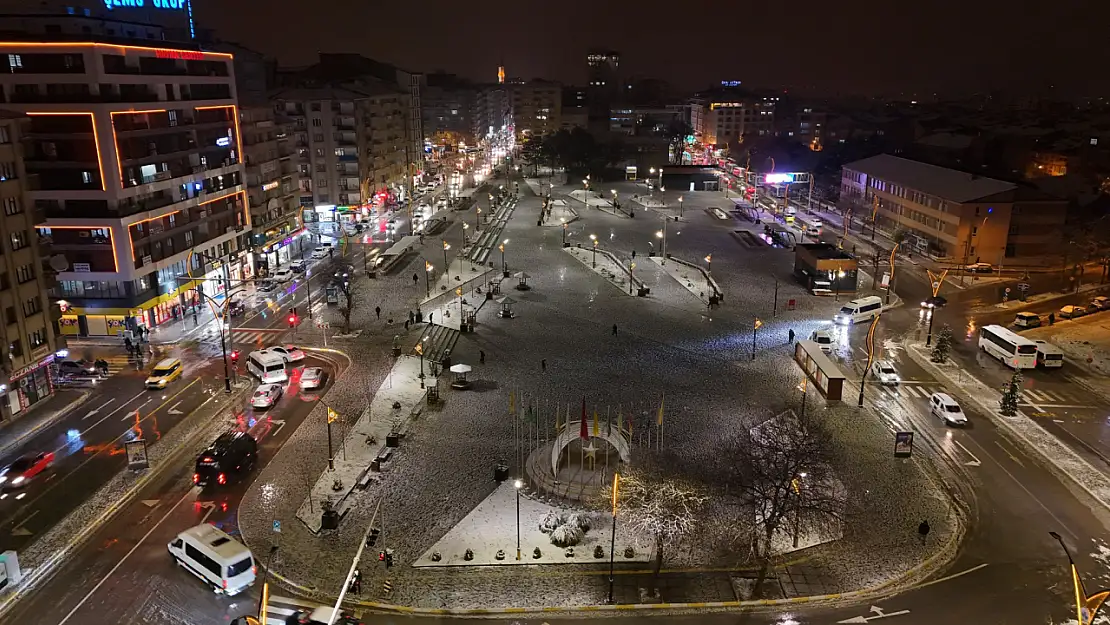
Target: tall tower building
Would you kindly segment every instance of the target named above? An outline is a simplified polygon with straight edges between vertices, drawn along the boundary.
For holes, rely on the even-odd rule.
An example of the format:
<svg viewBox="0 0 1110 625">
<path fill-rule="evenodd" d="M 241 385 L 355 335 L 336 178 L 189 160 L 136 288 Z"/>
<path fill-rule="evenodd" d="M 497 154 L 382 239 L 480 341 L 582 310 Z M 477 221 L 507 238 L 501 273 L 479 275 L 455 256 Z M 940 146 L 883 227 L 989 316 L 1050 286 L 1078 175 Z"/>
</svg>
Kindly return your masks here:
<svg viewBox="0 0 1110 625">
<path fill-rule="evenodd" d="M 588 73 L 587 96 L 589 101 L 590 117 L 594 119 L 608 119 L 610 107 L 620 98 L 620 77 L 619 72 L 620 54 L 616 51 L 600 49 L 590 49 L 587 54 Z"/>
</svg>

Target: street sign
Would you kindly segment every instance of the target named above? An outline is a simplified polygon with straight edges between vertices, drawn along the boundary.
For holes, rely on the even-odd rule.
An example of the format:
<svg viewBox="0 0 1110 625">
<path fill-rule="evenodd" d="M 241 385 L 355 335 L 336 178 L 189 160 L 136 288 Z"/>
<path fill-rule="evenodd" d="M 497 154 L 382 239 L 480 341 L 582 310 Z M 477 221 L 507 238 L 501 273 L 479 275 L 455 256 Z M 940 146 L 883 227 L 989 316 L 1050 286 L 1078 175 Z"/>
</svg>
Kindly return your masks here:
<svg viewBox="0 0 1110 625">
<path fill-rule="evenodd" d="M 884 271 L 881 282 L 881 288 L 889 288 L 890 274 Z"/>
<path fill-rule="evenodd" d="M 931 286 L 934 290 L 939 289 L 939 288 L 941 284 L 939 281 L 934 281 Z"/>
<path fill-rule="evenodd" d="M 912 448 L 914 433 L 911 431 L 895 432 L 894 456 L 898 458 L 906 458 L 912 456 Z"/>
<path fill-rule="evenodd" d="M 273 532 L 276 533 L 281 533 L 281 524 L 280 520 L 273 520 Z"/>
<path fill-rule="evenodd" d="M 128 468 L 135 470 L 148 468 L 149 466 L 145 439 L 136 439 L 125 443 L 125 450 L 128 464 Z"/>
<path fill-rule="evenodd" d="M 1030 286 L 1027 282 L 1022 282 L 1017 284 L 1017 287 L 1019 291 L 1025 292 L 1029 290 Z"/>
<path fill-rule="evenodd" d="M 1011 292 L 1011 288 L 1010 287 L 1006 287 L 1005 289 L 1005 293 L 1009 294 Z"/>
</svg>

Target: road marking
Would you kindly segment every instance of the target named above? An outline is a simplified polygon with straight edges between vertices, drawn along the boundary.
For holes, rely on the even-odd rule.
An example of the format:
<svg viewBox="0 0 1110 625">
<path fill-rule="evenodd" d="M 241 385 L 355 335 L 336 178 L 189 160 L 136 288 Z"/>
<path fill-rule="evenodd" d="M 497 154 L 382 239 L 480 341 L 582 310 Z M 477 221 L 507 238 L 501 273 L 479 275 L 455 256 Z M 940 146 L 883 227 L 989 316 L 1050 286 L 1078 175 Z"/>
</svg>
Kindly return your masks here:
<svg viewBox="0 0 1110 625">
<path fill-rule="evenodd" d="M 33 535 L 31 531 L 27 530 L 24 526 L 29 520 L 39 513 L 40 509 L 36 509 L 21 521 L 14 524 L 15 526 L 10 534 L 13 536 L 28 536 Z"/>
<path fill-rule="evenodd" d="M 172 415 L 177 415 L 184 414 L 184 412 L 176 409 L 181 404 L 183 400 L 177 402 L 171 407 L 169 408 L 167 412 Z"/>
<path fill-rule="evenodd" d="M 161 500 L 155 499 L 149 499 L 147 500 L 142 500 L 142 503 L 150 508 L 156 507 Z"/>
<path fill-rule="evenodd" d="M 216 503 L 211 501 L 201 502 L 201 507 L 206 510 L 202 518 L 198 524 L 202 524 L 206 523 L 209 518 L 216 508 Z"/>
<path fill-rule="evenodd" d="M 1090 409 L 1097 408 L 1097 406 L 1087 405 L 1050 404 L 1035 404 L 1031 402 L 1019 402 L 1019 406 L 1029 406 L 1040 409 L 1045 408 L 1081 409 Z"/>
<path fill-rule="evenodd" d="M 151 402 L 153 399 L 148 397 L 144 402 L 138 405 L 134 411 L 130 411 L 124 414 L 121 418 L 122 421 L 131 421 L 134 417 L 133 413 L 137 413 L 139 408 L 141 408 Z M 153 411 L 147 415 L 148 416 L 153 413 Z"/>
<path fill-rule="evenodd" d="M 72 617 L 99 589 L 145 541 L 173 512 L 181 503 L 194 494 L 194 489 L 190 488 L 166 513 L 160 520 L 151 527 L 148 531 L 108 572 L 76 605 L 57 625 L 65 625 Z"/>
<path fill-rule="evenodd" d="M 961 443 L 957 440 L 953 439 L 953 443 L 961 448 L 972 460 L 964 463 L 965 466 L 981 466 L 981 461 L 973 454 Z"/>
<path fill-rule="evenodd" d="M 96 408 L 89 411 L 81 420 L 84 420 L 99 413 L 101 409 L 105 407 L 112 402 L 116 401 L 116 398 L 111 398 L 105 402 L 101 405 Z"/>
<path fill-rule="evenodd" d="M 877 606 L 872 605 L 869 611 L 874 615 L 869 617 L 865 616 L 859 616 L 839 621 L 838 624 L 861 624 L 870 622 L 870 621 L 902 615 L 911 613 L 908 609 L 887 613 Z"/>
<path fill-rule="evenodd" d="M 106 415 L 96 422 L 91 425 L 79 434 L 80 439 L 86 434 L 106 419 L 120 410 L 129 403 L 145 393 L 145 391 L 137 394 L 122 404 L 110 413 Z M 62 446 L 55 450 L 55 455 L 65 450 L 69 446 L 68 444 Z"/>
<path fill-rule="evenodd" d="M 996 440 L 995 443 L 1010 459 L 1019 465 L 1023 467 L 1025 466 L 1014 454 L 999 441 Z"/>
</svg>

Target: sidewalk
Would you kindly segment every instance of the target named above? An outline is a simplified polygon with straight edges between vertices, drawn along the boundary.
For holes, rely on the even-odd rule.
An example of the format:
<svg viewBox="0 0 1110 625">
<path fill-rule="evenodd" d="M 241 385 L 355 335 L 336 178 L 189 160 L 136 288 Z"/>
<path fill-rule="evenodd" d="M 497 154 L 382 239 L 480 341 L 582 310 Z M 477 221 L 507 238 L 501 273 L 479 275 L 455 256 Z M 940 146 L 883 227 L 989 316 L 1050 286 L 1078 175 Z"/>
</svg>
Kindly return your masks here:
<svg viewBox="0 0 1110 625">
<path fill-rule="evenodd" d="M 60 389 L 52 396 L 27 409 L 22 415 L 0 424 L 0 457 L 6 456 L 32 436 L 53 424 L 88 399 L 92 395 L 91 391 L 74 389 Z"/>
</svg>

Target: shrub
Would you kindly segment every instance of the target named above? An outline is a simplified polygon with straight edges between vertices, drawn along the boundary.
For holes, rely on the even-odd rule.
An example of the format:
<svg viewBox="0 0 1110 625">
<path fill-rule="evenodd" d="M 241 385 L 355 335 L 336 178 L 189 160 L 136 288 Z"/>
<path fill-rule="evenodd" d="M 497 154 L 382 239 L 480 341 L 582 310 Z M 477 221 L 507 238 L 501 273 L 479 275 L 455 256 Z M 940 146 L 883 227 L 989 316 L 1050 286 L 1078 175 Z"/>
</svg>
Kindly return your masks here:
<svg viewBox="0 0 1110 625">
<path fill-rule="evenodd" d="M 584 534 L 579 526 L 568 523 L 564 523 L 551 532 L 551 542 L 557 546 L 562 547 L 568 547 L 578 544 L 582 539 Z"/>
</svg>

